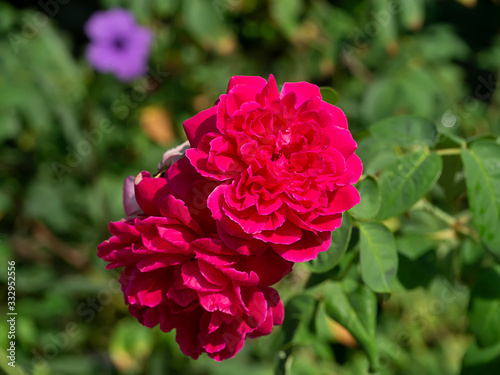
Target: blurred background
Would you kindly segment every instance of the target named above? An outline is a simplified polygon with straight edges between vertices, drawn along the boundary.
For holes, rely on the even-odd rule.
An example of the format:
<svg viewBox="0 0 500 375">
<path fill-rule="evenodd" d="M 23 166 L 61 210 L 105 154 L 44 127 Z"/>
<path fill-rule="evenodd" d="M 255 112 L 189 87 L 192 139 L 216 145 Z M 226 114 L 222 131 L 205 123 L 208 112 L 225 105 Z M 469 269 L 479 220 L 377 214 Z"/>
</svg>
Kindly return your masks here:
<svg viewBox="0 0 500 375">
<path fill-rule="evenodd" d="M 496 90 L 500 61 L 500 0 L 146 0 L 53 0 L 0 2 L 0 264 L 1 294 L 6 295 L 7 261 L 16 260 L 17 332 L 16 364 L 27 374 L 272 374 L 280 346 L 280 327 L 267 337 L 247 341 L 242 353 L 220 364 L 204 356 L 195 362 L 181 354 L 172 335 L 144 328 L 129 315 L 116 282 L 117 272 L 103 270 L 106 264 L 96 257 L 96 245 L 108 237 L 107 224 L 124 216 L 121 201 L 123 179 L 144 169 L 154 172 L 163 152 L 185 140 L 181 122 L 208 107 L 223 93 L 232 75 L 275 75 L 279 86 L 286 81 L 307 81 L 323 86 L 331 86 L 341 95 L 338 104 L 346 113 L 367 172 L 375 174 L 389 151 L 373 148 L 365 138 L 369 124 L 396 114 L 413 114 L 429 119 L 449 134 L 467 138 L 500 131 L 500 96 Z M 414 286 L 403 282 L 406 291 L 392 295 L 379 322 L 378 334 L 385 374 L 459 374 L 463 356 L 471 340 L 465 320 L 468 292 L 455 284 L 431 277 L 437 262 L 429 258 Z M 130 8 L 139 23 L 155 32 L 148 75 L 126 84 L 109 75 L 96 73 L 86 62 L 84 24 L 94 11 L 114 7 Z M 293 364 L 292 374 L 363 374 L 364 363 L 346 333 L 328 324 L 331 331 L 319 329 L 311 345 L 301 349 Z M 277 287 L 285 300 L 308 280 L 308 270 L 300 266 Z M 1 304 L 0 348 L 8 348 L 5 302 Z M 2 353 L 0 361 L 3 371 L 8 370 Z M 443 262 L 444 274 L 454 266 Z M 420 226 L 430 225 L 423 217 Z"/>
</svg>

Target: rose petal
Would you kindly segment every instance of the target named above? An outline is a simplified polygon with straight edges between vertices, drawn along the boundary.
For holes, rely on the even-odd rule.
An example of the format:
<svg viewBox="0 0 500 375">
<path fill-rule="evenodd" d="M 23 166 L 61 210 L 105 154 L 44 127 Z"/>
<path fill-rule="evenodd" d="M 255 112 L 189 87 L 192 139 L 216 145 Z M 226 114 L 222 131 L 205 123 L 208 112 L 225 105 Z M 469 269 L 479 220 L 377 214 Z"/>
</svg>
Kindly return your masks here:
<svg viewBox="0 0 500 375">
<path fill-rule="evenodd" d="M 240 85 L 246 85 L 252 87 L 259 92 L 265 87 L 267 83 L 265 79 L 259 76 L 234 76 L 230 78 L 227 90 L 229 93 L 235 86 Z"/>
<path fill-rule="evenodd" d="M 321 232 L 316 235 L 311 232 L 304 231 L 304 233 L 300 241 L 298 241 L 290 245 L 272 244 L 271 245 L 274 250 L 286 260 L 296 263 L 299 262 L 303 262 L 311 260 L 317 257 L 318 253 L 325 251 L 329 248 L 331 241 L 331 232 Z"/>
<path fill-rule="evenodd" d="M 135 195 L 137 202 L 146 215 L 155 216 L 159 216 L 160 214 L 156 199 L 159 194 L 159 191 L 167 185 L 167 180 L 164 178 L 151 178 L 150 172 L 141 172 L 136 176 L 135 181 Z"/>
<path fill-rule="evenodd" d="M 281 93 L 281 98 L 285 97 L 288 93 L 292 92 L 295 93 L 296 101 L 295 107 L 298 107 L 304 103 L 312 98 L 317 97 L 322 97 L 318 86 L 311 84 L 307 82 L 286 82 L 283 86 Z"/>
<path fill-rule="evenodd" d="M 191 147 L 196 148 L 204 134 L 211 132 L 217 132 L 216 123 L 216 115 L 217 107 L 215 106 L 200 112 L 198 114 L 187 120 L 183 124 L 186 135 L 190 143 Z"/>
</svg>

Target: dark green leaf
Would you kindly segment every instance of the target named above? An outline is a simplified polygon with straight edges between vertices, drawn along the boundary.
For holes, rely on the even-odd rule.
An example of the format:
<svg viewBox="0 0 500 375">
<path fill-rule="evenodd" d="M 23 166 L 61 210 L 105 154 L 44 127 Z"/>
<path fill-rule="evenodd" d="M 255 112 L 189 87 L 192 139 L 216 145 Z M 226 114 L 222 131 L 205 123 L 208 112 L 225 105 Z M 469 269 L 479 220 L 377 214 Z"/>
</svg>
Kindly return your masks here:
<svg viewBox="0 0 500 375">
<path fill-rule="evenodd" d="M 471 331 L 475 334 L 479 345 L 484 347 L 494 345 L 500 342 L 500 267 L 495 267 L 482 272 L 477 284 L 472 288 L 469 310 L 469 322 Z"/>
<path fill-rule="evenodd" d="M 438 127 L 438 131 L 440 134 L 441 138 L 445 137 L 445 141 L 447 139 L 455 144 L 459 146 L 465 146 L 467 143 L 465 139 L 455 134 L 447 127 L 441 124 L 442 125 Z"/>
<path fill-rule="evenodd" d="M 447 202 L 452 202 L 458 197 L 463 194 L 466 189 L 465 180 L 463 170 L 463 164 L 459 153 L 456 155 L 447 155 L 443 160 L 443 168 L 438 183 L 439 187 L 443 189 L 443 194 Z"/>
<path fill-rule="evenodd" d="M 367 87 L 361 106 L 362 113 L 364 118 L 367 123 L 372 123 L 392 115 L 394 110 L 394 103 L 398 102 L 400 95 L 400 91 L 397 83 L 395 79 L 380 77 Z"/>
<path fill-rule="evenodd" d="M 376 292 L 381 293 L 387 293 L 391 292 L 391 283 L 397 272 L 398 264 L 398 260 L 394 237 L 391 231 L 381 223 L 359 223 L 360 235 L 360 261 L 362 278 L 366 285 Z"/>
<path fill-rule="evenodd" d="M 10 111 L 1 111 L 0 116 L 3 120 L 3 125 L 0 129 L 0 142 L 3 142 L 5 140 L 11 139 L 17 136 L 20 132 L 22 128 L 21 122 L 16 112 L 12 110 Z"/>
<path fill-rule="evenodd" d="M 420 70 L 407 71 L 405 75 L 399 77 L 398 81 L 400 88 L 402 105 L 406 109 L 405 113 L 409 113 L 416 118 L 432 118 L 436 110 L 437 103 L 434 96 L 431 94 L 435 86 L 432 76 L 429 72 Z M 414 129 L 417 133 L 420 129 Z M 415 143 L 421 144 L 421 140 Z M 433 144 L 432 140 L 428 140 Z"/>
<path fill-rule="evenodd" d="M 401 157 L 383 171 L 379 179 L 379 184 L 382 195 L 382 201 L 381 206 L 376 218 L 380 220 L 401 214 L 407 210 L 420 199 L 426 195 L 438 179 L 442 169 L 442 157 L 424 150 L 419 150 Z"/>
<path fill-rule="evenodd" d="M 427 287 L 437 274 L 436 265 L 437 261 L 435 252 L 431 251 L 426 254 L 421 256 L 420 258 L 414 259 L 409 258 L 403 254 L 398 254 L 398 273 L 397 277 L 400 282 L 405 288 L 410 290 L 419 287 Z"/>
<path fill-rule="evenodd" d="M 286 305 L 285 312 L 285 318 L 283 324 L 283 329 L 285 336 L 285 344 L 290 342 L 299 343 L 303 343 L 307 340 L 305 336 L 307 336 L 304 331 L 307 330 L 313 316 L 316 304 L 316 300 L 312 295 L 300 294 L 291 298 Z"/>
<path fill-rule="evenodd" d="M 307 267 L 314 273 L 323 273 L 329 271 L 337 265 L 345 252 L 350 239 L 352 228 L 351 222 L 348 215 L 344 213 L 342 220 L 342 226 L 334 231 L 332 233 L 332 242 L 329 249 L 327 251 L 319 253 L 316 258 L 306 263 Z"/>
<path fill-rule="evenodd" d="M 166 1 L 162 0 L 158 0 L 154 2 L 154 6 L 156 9 L 157 14 L 163 16 L 169 16 L 173 14 L 177 9 L 180 0 L 172 0 Z M 218 5 L 213 5 L 216 6 Z"/>
<path fill-rule="evenodd" d="M 332 88 L 327 86 L 323 86 L 325 87 L 320 87 L 320 89 L 321 95 L 323 100 L 333 105 L 334 105 L 339 101 L 340 97 L 338 93 Z"/>
<path fill-rule="evenodd" d="M 367 354 L 373 366 L 377 367 L 377 351 L 374 338 L 362 322 L 357 312 L 351 303 L 341 283 L 329 281 L 325 286 L 324 292 L 326 311 L 331 317 L 348 330 L 363 348 Z M 375 319 L 375 315 L 371 316 L 371 297 L 366 295 L 368 302 L 361 302 L 360 296 L 357 297 L 356 302 L 358 308 L 364 309 L 362 315 L 370 320 Z M 372 322 L 366 324 L 371 328 L 376 323 Z"/>
<path fill-rule="evenodd" d="M 408 234 L 410 235 L 399 236 L 396 240 L 396 244 L 398 252 L 405 255 L 408 259 L 413 260 L 418 259 L 426 253 L 433 248 L 434 244 L 431 240 L 423 237 L 419 234 Z"/>
<path fill-rule="evenodd" d="M 468 266 L 479 264 L 485 253 L 484 245 L 480 242 L 476 242 L 470 239 L 465 239 L 462 244 L 460 249 L 463 263 Z"/>
<path fill-rule="evenodd" d="M 423 145 L 432 146 L 436 143 L 437 137 L 437 131 L 433 124 L 429 121 L 415 116 L 398 116 L 377 122 L 370 127 L 371 134 L 378 140 L 401 146 Z"/>
<path fill-rule="evenodd" d="M 369 219 L 376 215 L 379 209 L 381 202 L 381 196 L 379 187 L 377 181 L 373 177 L 369 176 L 358 184 L 357 188 L 359 192 L 360 196 L 360 203 L 354 207 L 349 211 L 354 217 L 361 219 Z"/>
<path fill-rule="evenodd" d="M 375 336 L 376 321 L 377 309 L 377 299 L 375 294 L 368 288 L 364 285 L 358 284 L 355 289 L 351 292 L 347 294 L 348 298 L 350 302 L 367 331 L 370 336 L 373 337 Z"/>
<path fill-rule="evenodd" d="M 347 371 L 344 373 L 351 375 L 365 375 L 370 374 L 370 368 L 369 370 L 370 365 L 368 359 L 360 351 L 355 351 L 349 359 L 347 363 L 342 366 Z"/>
<path fill-rule="evenodd" d="M 380 142 L 370 135 L 369 137 L 364 138 L 358 142 L 358 148 L 356 151 L 357 154 L 363 162 L 363 173 L 370 175 L 374 175 L 395 161 L 398 156 L 393 147 L 387 147 L 387 144 Z"/>
<path fill-rule="evenodd" d="M 470 205 L 474 221 L 480 236 L 490 251 L 494 254 L 498 261 L 500 261 L 500 235 L 499 231 L 500 225 L 500 145 L 491 140 L 482 140 L 473 144 L 469 150 L 465 149 L 462 150 L 462 159 L 464 164 L 467 188 Z"/>
<path fill-rule="evenodd" d="M 6 3 L 1 3 L 0 6 L 0 32 L 5 32 L 11 28 L 14 24 L 15 23 L 16 15 L 14 8 L 10 5 Z"/>
<path fill-rule="evenodd" d="M 50 361 L 50 373 L 59 374 L 64 374 L 85 375 L 96 372 L 95 364 L 93 363 L 92 356 L 88 355 L 88 356 L 79 354 L 78 355 L 64 356 L 58 357 Z"/>
<path fill-rule="evenodd" d="M 480 348 L 476 343 L 472 343 L 467 350 L 463 359 L 461 375 L 475 375 L 482 374 L 486 375 L 493 374 L 498 374 L 500 367 L 500 342 L 492 346 L 485 348 Z"/>
<path fill-rule="evenodd" d="M 322 340 L 327 341 L 333 342 L 334 336 L 328 324 L 329 317 L 327 313 L 326 314 L 326 309 L 325 305 L 323 301 L 318 303 L 318 307 L 316 310 L 316 315 L 314 321 L 315 329 L 315 333 L 318 339 Z"/>
<path fill-rule="evenodd" d="M 292 350 L 291 344 L 305 344 L 311 341 L 312 334 L 308 331 L 312 322 L 317 302 L 313 296 L 304 294 L 300 294 L 292 297 L 287 303 L 285 309 L 285 316 L 282 327 L 284 338 L 284 346 L 285 350 L 281 352 L 275 370 L 275 375 L 284 375 L 290 373 L 291 358 Z"/>
<path fill-rule="evenodd" d="M 446 25 L 436 25 L 433 27 L 428 29 L 426 34 L 419 40 L 419 54 L 426 62 L 437 62 L 452 59 L 461 59 L 468 55 L 469 49 L 464 40 L 463 40 L 450 30 L 451 25 Z"/>
</svg>

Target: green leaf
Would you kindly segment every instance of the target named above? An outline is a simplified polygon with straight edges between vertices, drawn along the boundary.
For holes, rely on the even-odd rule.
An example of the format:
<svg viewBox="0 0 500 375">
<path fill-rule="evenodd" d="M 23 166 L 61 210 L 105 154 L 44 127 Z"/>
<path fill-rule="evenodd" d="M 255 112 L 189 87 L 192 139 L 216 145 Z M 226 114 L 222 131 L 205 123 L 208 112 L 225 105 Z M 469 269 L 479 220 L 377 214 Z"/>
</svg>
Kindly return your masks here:
<svg viewBox="0 0 500 375">
<path fill-rule="evenodd" d="M 220 11 L 219 4 L 203 0 L 190 0 L 192 1 L 182 3 L 186 30 L 202 45 L 207 48 L 222 51 L 232 42 L 232 35 L 222 20 L 223 16 Z"/>
<path fill-rule="evenodd" d="M 482 271 L 477 283 L 472 289 L 469 310 L 469 322 L 471 331 L 475 334 L 479 345 L 483 347 L 494 345 L 500 342 L 500 290 L 498 287 L 500 284 L 500 266 Z"/>
<path fill-rule="evenodd" d="M 316 310 L 316 314 L 314 320 L 315 331 L 316 337 L 320 340 L 328 342 L 334 342 L 335 338 L 332 331 L 329 326 L 329 320 L 332 321 L 327 313 L 325 305 L 323 301 L 320 301 Z"/>
<path fill-rule="evenodd" d="M 392 5 L 392 0 L 380 0 L 373 3 L 374 12 L 373 12 L 376 16 L 376 22 L 380 22 L 381 26 L 373 36 L 375 38 L 380 40 L 383 44 L 386 49 L 393 49 L 395 44 L 397 48 L 396 40 L 397 36 L 397 21 L 395 17 L 391 15 L 388 11 Z"/>
<path fill-rule="evenodd" d="M 453 133 L 452 132 L 448 127 L 444 127 L 444 125 L 440 124 L 442 125 L 437 128 L 441 137 L 444 137 L 459 146 L 465 146 L 467 143 L 465 139 Z"/>
<path fill-rule="evenodd" d="M 392 147 L 387 147 L 387 144 L 377 141 L 373 136 L 369 136 L 358 142 L 358 148 L 356 152 L 357 154 L 363 162 L 363 173 L 369 175 L 374 175 L 395 161 L 398 156 Z"/>
<path fill-rule="evenodd" d="M 498 373 L 498 369 L 500 368 L 500 342 L 495 345 L 485 348 L 478 347 L 477 343 L 472 343 L 467 350 L 463 359 L 461 375 L 495 374 Z"/>
<path fill-rule="evenodd" d="M 471 329 L 477 336 L 479 343 L 483 343 L 483 346 L 493 345 L 500 340 L 500 299 L 494 300 L 486 300 L 475 298 L 472 302 L 471 310 L 469 316 L 469 320 Z"/>
<path fill-rule="evenodd" d="M 96 371 L 92 356 L 90 355 L 74 354 L 76 355 L 67 355 L 56 358 L 50 361 L 50 374 L 63 374 L 82 375 L 86 375 L 92 373 Z"/>
<path fill-rule="evenodd" d="M 400 97 L 400 90 L 395 79 L 382 77 L 375 80 L 367 87 L 361 106 L 361 109 L 364 120 L 369 123 L 380 120 L 392 115 L 394 111 L 395 103 L 397 103 Z"/>
<path fill-rule="evenodd" d="M 313 316 L 316 304 L 316 300 L 313 296 L 305 294 L 299 294 L 301 295 L 296 295 L 291 298 L 286 305 L 285 312 L 285 318 L 283 324 L 283 331 L 285 335 L 285 344 L 290 342 L 297 343 L 306 343 L 309 335 L 306 332 Z"/>
<path fill-rule="evenodd" d="M 4 370 L 6 375 L 27 375 L 19 365 L 20 364 L 16 363 L 16 367 L 13 367 L 8 364 L 11 360 L 6 356 L 9 355 L 10 354 L 6 354 L 2 353 L 2 355 L 0 359 L 0 367 Z"/>
<path fill-rule="evenodd" d="M 327 251 L 318 254 L 318 257 L 304 264 L 314 273 L 324 273 L 334 268 L 340 261 L 348 246 L 352 230 L 352 225 L 348 214 L 343 214 L 341 227 L 332 232 L 332 241 L 330 247 Z"/>
<path fill-rule="evenodd" d="M 437 139 L 438 133 L 435 127 L 430 121 L 414 116 L 399 116 L 383 120 L 376 123 L 370 127 L 370 131 L 373 136 L 380 141 L 386 142 L 401 146 L 426 145 L 431 147 L 436 143 Z"/>
<path fill-rule="evenodd" d="M 322 87 L 320 87 L 320 92 L 323 100 L 328 103 L 334 105 L 340 100 L 340 97 L 336 90 L 330 87 L 326 86 Z"/>
<path fill-rule="evenodd" d="M 272 0 L 270 3 L 270 12 L 271 16 L 285 34 L 290 38 L 297 29 L 299 21 L 299 17 L 303 7 L 303 0 Z"/>
<path fill-rule="evenodd" d="M 362 284 L 358 284 L 354 290 L 347 295 L 350 302 L 354 309 L 357 313 L 360 320 L 363 324 L 367 331 L 370 336 L 374 337 L 375 335 L 376 324 L 377 304 L 377 300 L 376 296 L 369 288 Z"/>
<path fill-rule="evenodd" d="M 330 281 L 325 286 L 324 291 L 326 311 L 330 316 L 349 331 L 365 351 L 373 366 L 377 368 L 377 351 L 374 338 L 371 331 L 371 327 L 375 325 L 375 309 L 372 309 L 372 297 L 366 294 L 367 302 L 361 302 L 362 295 L 359 295 L 354 298 L 356 304 L 356 308 L 360 309 L 359 313 L 352 304 L 344 288 L 342 283 Z M 366 327 L 360 319 L 360 313 L 366 319 L 368 319 Z M 366 329 L 368 325 L 370 330 Z"/>
<path fill-rule="evenodd" d="M 16 20 L 16 10 L 10 5 L 6 3 L 0 3 L 0 32 L 4 33 L 8 31 L 14 24 Z"/>
<path fill-rule="evenodd" d="M 415 260 L 419 258 L 428 252 L 432 249 L 434 245 L 433 241 L 423 237 L 419 234 L 407 234 L 409 235 L 400 236 L 396 239 L 396 243 L 398 252 L 405 255 L 405 257 L 411 260 Z"/>
<path fill-rule="evenodd" d="M 428 63 L 441 63 L 448 60 L 455 59 L 464 59 L 469 53 L 469 48 L 466 42 L 457 35 L 453 30 L 452 25 L 440 24 L 442 25 L 434 25 L 426 29 L 421 38 L 417 39 L 417 47 L 419 51 L 419 55 Z"/>
<path fill-rule="evenodd" d="M 10 139 L 14 138 L 20 133 L 22 129 L 22 125 L 20 120 L 15 110 L 5 110 L 7 111 L 0 110 L 0 116 L 2 119 L 3 125 L 0 129 L 0 142 Z"/>
<path fill-rule="evenodd" d="M 45 27 L 40 29 L 37 39 L 39 38 L 40 44 L 33 45 L 33 50 L 28 49 L 25 51 L 30 51 L 31 56 L 40 56 L 41 52 L 46 59 L 43 66 L 38 66 L 34 64 L 33 68 L 37 78 L 43 81 L 43 85 L 49 84 L 48 80 L 55 80 L 56 86 L 52 85 L 52 89 L 57 87 L 58 93 L 51 93 L 52 95 L 56 94 L 61 99 L 78 100 L 82 99 L 86 92 L 83 76 L 81 71 L 72 55 L 71 50 L 66 40 L 62 37 L 60 31 L 51 27 Z M 47 68 L 50 68 L 50 79 L 49 77 Z"/>
<path fill-rule="evenodd" d="M 405 112 L 419 117 L 428 118 L 435 116 L 437 102 L 433 93 L 435 83 L 430 73 L 426 71 L 418 70 L 409 71 L 398 79 L 401 91 L 402 104 L 406 110 Z"/>
<path fill-rule="evenodd" d="M 286 348 L 280 355 L 275 370 L 275 375 L 284 375 L 290 373 L 289 369 L 291 364 L 292 344 L 306 344 L 314 339 L 309 329 L 315 312 L 317 301 L 313 296 L 305 294 L 300 294 L 292 297 L 287 303 L 285 309 L 285 316 L 282 327 L 282 331 L 284 335 L 283 347 Z"/>
<path fill-rule="evenodd" d="M 394 237 L 391 231 L 381 223 L 359 223 L 360 235 L 360 261 L 362 278 L 366 285 L 374 291 L 380 293 L 387 293 L 391 292 L 391 284 L 397 272 L 398 266 L 398 260 Z"/>
<path fill-rule="evenodd" d="M 321 359 L 318 355 L 318 347 L 326 345 L 318 342 L 314 342 L 308 349 L 311 355 L 314 352 L 315 356 L 309 355 L 298 355 L 294 357 L 288 372 L 286 374 L 293 375 L 323 375 L 328 374 L 331 369 L 328 363 L 331 363 L 331 359 L 326 361 Z M 318 356 L 317 358 L 314 357 Z"/>
<path fill-rule="evenodd" d="M 376 217 L 379 221 L 402 213 L 409 209 L 413 204 L 426 195 L 436 182 L 442 170 L 442 157 L 424 150 L 418 150 L 399 158 L 382 172 L 379 179 L 379 185 L 382 195 L 382 201 L 380 209 Z"/>
<path fill-rule="evenodd" d="M 170 16 L 176 11 L 179 4 L 179 0 L 156 0 L 154 3 L 155 10 L 156 14 L 163 16 Z M 219 2 L 221 1 L 219 0 L 215 0 Z"/>
<path fill-rule="evenodd" d="M 129 8 L 134 14 L 136 19 L 140 22 L 144 22 L 151 18 L 152 18 L 151 9 L 154 4 L 153 5 L 151 1 L 146 1 L 142 2 L 130 2 Z"/>
<path fill-rule="evenodd" d="M 473 241 L 472 239 L 464 239 L 461 245 L 460 249 L 462 261 L 464 265 L 469 266 L 480 264 L 481 260 L 482 260 L 485 253 L 484 245 L 482 243 Z"/>
<path fill-rule="evenodd" d="M 355 375 L 365 375 L 370 374 L 369 363 L 368 359 L 360 351 L 355 351 L 349 358 L 348 362 L 342 365 L 345 370 L 344 374 Z"/>
<path fill-rule="evenodd" d="M 377 181 L 373 177 L 369 176 L 358 184 L 357 188 L 359 192 L 360 196 L 360 203 L 354 207 L 349 211 L 354 217 L 361 219 L 369 219 L 376 215 L 380 207 L 381 201 L 381 195 L 379 187 Z"/>
<path fill-rule="evenodd" d="M 482 240 L 490 251 L 494 254 L 498 261 L 500 261 L 500 234 L 498 229 L 500 228 L 500 145 L 491 140 L 482 140 L 473 144 L 469 150 L 465 149 L 462 150 L 462 158 L 464 165 L 469 202 L 475 224 Z"/>
<path fill-rule="evenodd" d="M 401 12 L 401 20 L 403 25 L 408 29 L 412 30 L 416 30 L 420 29 L 423 25 L 425 18 L 425 5 L 424 0 L 413 0 L 402 3 Z"/>
<path fill-rule="evenodd" d="M 449 155 L 443 158 L 443 170 L 438 182 L 439 187 L 442 188 L 444 197 L 447 202 L 453 202 L 460 196 L 461 196 L 466 189 L 463 167 L 463 163 L 461 159 L 460 152 L 456 155 Z M 455 145 L 451 144 L 452 148 Z M 448 143 L 452 143 L 449 140 Z"/>
<path fill-rule="evenodd" d="M 117 324 L 112 333 L 110 340 L 110 346 L 109 351 L 112 361 L 124 371 L 135 372 L 142 367 L 142 361 L 149 357 L 153 350 L 153 346 L 154 338 L 151 330 L 137 323 L 134 319 L 129 318 L 125 318 Z"/>
<path fill-rule="evenodd" d="M 426 288 L 435 277 L 437 273 L 436 266 L 437 261 L 436 256 L 436 252 L 430 251 L 423 255 L 419 258 L 415 259 L 410 258 L 403 254 L 402 253 L 398 254 L 398 273 L 397 277 L 402 286 L 406 289 L 410 290 L 418 287 L 422 287 Z"/>
</svg>

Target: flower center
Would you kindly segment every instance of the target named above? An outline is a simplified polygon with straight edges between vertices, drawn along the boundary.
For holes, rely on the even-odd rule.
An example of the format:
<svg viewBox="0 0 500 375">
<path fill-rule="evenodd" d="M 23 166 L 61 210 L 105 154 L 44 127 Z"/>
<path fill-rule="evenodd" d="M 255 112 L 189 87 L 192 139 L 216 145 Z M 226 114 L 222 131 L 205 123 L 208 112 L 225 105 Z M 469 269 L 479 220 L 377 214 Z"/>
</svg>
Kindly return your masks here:
<svg viewBox="0 0 500 375">
<path fill-rule="evenodd" d="M 127 40 L 123 37 L 121 36 L 117 36 L 112 42 L 113 48 L 119 51 L 121 51 L 125 50 L 127 44 Z"/>
</svg>

